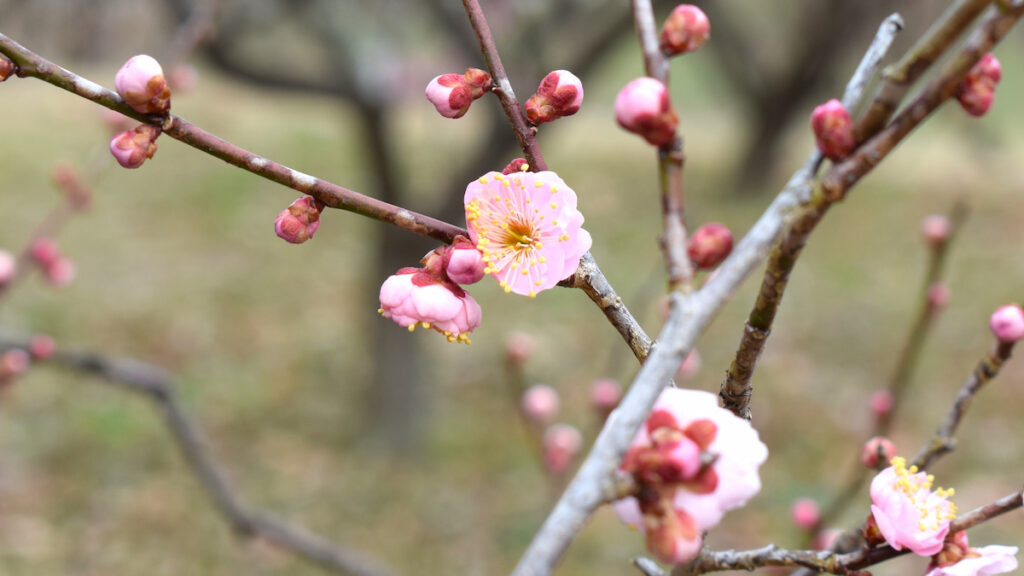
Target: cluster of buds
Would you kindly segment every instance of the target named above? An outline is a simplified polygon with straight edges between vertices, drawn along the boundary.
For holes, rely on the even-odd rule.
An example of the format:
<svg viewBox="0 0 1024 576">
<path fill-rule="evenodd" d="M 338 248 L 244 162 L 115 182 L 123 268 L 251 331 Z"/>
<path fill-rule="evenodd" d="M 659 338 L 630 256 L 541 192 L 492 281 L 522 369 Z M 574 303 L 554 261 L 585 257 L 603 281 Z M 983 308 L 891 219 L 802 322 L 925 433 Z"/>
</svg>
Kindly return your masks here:
<svg viewBox="0 0 1024 576">
<path fill-rule="evenodd" d="M 47 237 L 42 237 L 34 241 L 30 247 L 29 253 L 33 262 L 37 265 L 49 284 L 55 287 L 61 287 L 70 283 L 75 277 L 76 269 L 73 261 L 62 254 L 55 240 Z"/>
<path fill-rule="evenodd" d="M 536 93 L 529 98 L 525 104 L 526 115 L 531 123 L 537 125 L 575 114 L 580 108 L 584 95 L 582 84 L 579 78 L 567 70 L 557 70 L 550 73 L 543 78 Z"/>
<path fill-rule="evenodd" d="M 160 65 L 155 59 L 147 55 L 138 55 L 131 58 L 120 68 L 115 77 L 115 87 L 118 93 L 130 107 L 142 114 L 166 115 L 170 110 L 170 90 Z M 148 159 L 153 157 L 157 148 L 156 141 L 161 132 L 160 127 L 143 124 L 131 130 L 125 130 L 116 134 L 110 142 L 110 151 L 120 165 L 125 168 L 134 169 L 139 167 Z"/>
<path fill-rule="evenodd" d="M 677 564 L 693 559 L 701 548 L 703 532 L 718 524 L 725 512 L 743 505 L 761 489 L 757 469 L 767 458 L 767 449 L 749 423 L 717 405 L 717 396 L 708 392 L 670 388 L 662 392 L 644 426 L 636 435 L 620 467 L 622 472 L 631 476 L 637 488 L 634 496 L 616 502 L 615 507 L 621 519 L 645 532 L 648 550 L 662 561 Z"/>
<path fill-rule="evenodd" d="M 76 211 L 85 211 L 90 207 L 92 200 L 92 192 L 84 183 L 74 168 L 66 164 L 58 164 L 54 169 L 53 174 L 53 178 L 58 187 L 63 191 L 69 205 Z"/>
<path fill-rule="evenodd" d="M 733 246 L 733 240 L 730 230 L 723 224 L 713 222 L 701 226 L 689 237 L 687 244 L 687 253 L 694 266 L 699 270 L 705 270 L 713 268 L 722 262 L 731 253 Z"/>
<path fill-rule="evenodd" d="M 442 116 L 453 119 L 462 117 L 468 110 L 472 102 L 479 98 L 491 88 L 492 80 L 489 74 L 482 70 L 474 68 L 468 68 L 464 74 L 447 73 L 436 77 L 428 83 L 425 92 L 427 98 Z"/>
<path fill-rule="evenodd" d="M 1015 304 L 1008 304 L 997 309 L 990 317 L 990 329 L 999 342 L 1006 344 L 1010 344 L 1015 342 L 1024 337 L 1024 312 L 1021 307 Z"/>
<path fill-rule="evenodd" d="M 651 77 L 641 77 L 631 81 L 618 93 L 614 105 L 616 119 L 621 127 L 644 138 L 649 143 L 656 146 L 667 146 L 675 142 L 678 117 L 672 108 L 667 87 L 661 82 Z"/>
<path fill-rule="evenodd" d="M 811 117 L 811 123 L 818 149 L 828 158 L 833 161 L 840 161 L 851 153 L 856 144 L 851 116 L 839 100 L 833 99 L 813 109 Z"/>
<path fill-rule="evenodd" d="M 697 50 L 710 36 L 710 21 L 703 11 L 696 6 L 688 4 L 680 4 L 672 11 L 664 23 L 660 38 L 660 48 L 668 57 Z"/>
<path fill-rule="evenodd" d="M 451 246 L 440 247 L 430 252 L 421 260 L 422 268 L 402 268 L 383 283 L 379 294 L 381 307 L 378 312 L 411 332 L 418 326 L 434 330 L 444 335 L 448 341 L 470 343 L 469 334 L 480 324 L 481 310 L 476 301 L 460 287 L 457 278 L 467 284 L 475 283 L 483 277 L 484 264 L 481 254 L 467 239 L 459 237 Z"/>
<path fill-rule="evenodd" d="M 1014 571 L 1019 566 L 1016 557 L 1018 547 L 992 545 L 979 548 L 970 548 L 966 532 L 960 531 L 945 540 L 942 550 L 933 556 L 925 576 L 990 576 Z"/>
<path fill-rule="evenodd" d="M 320 226 L 320 215 L 325 207 L 320 201 L 310 196 L 305 196 L 296 200 L 276 216 L 274 224 L 277 236 L 290 243 L 299 244 L 311 239 Z"/>
<path fill-rule="evenodd" d="M 999 61 L 989 52 L 972 68 L 958 88 L 956 96 L 963 109 L 970 115 L 978 117 L 983 116 L 990 108 L 994 100 L 994 93 L 997 85 L 1001 78 L 1001 67 Z"/>
</svg>

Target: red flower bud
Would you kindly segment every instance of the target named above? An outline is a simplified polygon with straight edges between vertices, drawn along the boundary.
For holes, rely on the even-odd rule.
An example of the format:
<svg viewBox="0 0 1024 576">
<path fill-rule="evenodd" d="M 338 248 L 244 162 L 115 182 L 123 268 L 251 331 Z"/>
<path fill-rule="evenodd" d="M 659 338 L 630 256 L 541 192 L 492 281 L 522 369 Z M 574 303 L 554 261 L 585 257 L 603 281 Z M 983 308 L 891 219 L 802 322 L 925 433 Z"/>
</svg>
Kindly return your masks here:
<svg viewBox="0 0 1024 576">
<path fill-rule="evenodd" d="M 838 161 L 849 155 L 856 145 L 852 124 L 852 120 L 848 112 L 838 100 L 833 99 L 813 109 L 811 122 L 819 150 L 830 160 Z"/>
<path fill-rule="evenodd" d="M 994 100 L 994 91 L 1001 78 L 1001 66 L 999 61 L 990 53 L 982 57 L 976 65 L 970 70 L 958 89 L 957 98 L 964 110 L 973 116 L 979 117 L 985 114 L 991 106 Z"/>
<path fill-rule="evenodd" d="M 706 15 L 697 6 L 686 4 L 681 4 L 674 9 L 665 22 L 661 34 L 661 49 L 668 56 L 676 55 L 697 50 L 710 36 L 710 23 Z"/>
<path fill-rule="evenodd" d="M 700 227 L 690 238 L 687 245 L 687 251 L 691 260 L 698 269 L 709 269 L 715 267 L 725 259 L 732 250 L 733 242 L 732 235 L 728 228 L 719 223 L 709 223 Z"/>
</svg>

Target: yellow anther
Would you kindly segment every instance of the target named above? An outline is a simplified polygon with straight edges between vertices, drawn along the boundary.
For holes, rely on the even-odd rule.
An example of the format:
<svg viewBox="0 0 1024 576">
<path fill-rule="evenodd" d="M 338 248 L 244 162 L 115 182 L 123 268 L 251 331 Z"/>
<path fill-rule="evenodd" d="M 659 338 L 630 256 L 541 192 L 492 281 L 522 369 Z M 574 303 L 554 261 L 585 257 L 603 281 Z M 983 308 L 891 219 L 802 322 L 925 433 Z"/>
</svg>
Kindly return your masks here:
<svg viewBox="0 0 1024 576">
<path fill-rule="evenodd" d="M 415 330 L 416 326 L 416 324 L 412 324 L 408 326 L 408 330 L 409 332 L 413 332 Z"/>
<path fill-rule="evenodd" d="M 478 179 L 478 180 L 480 184 L 487 184 L 488 182 L 488 178 L 485 176 L 483 176 Z"/>
<path fill-rule="evenodd" d="M 423 328 L 428 329 L 432 328 L 431 327 L 431 324 L 427 322 L 422 322 L 422 324 Z"/>
<path fill-rule="evenodd" d="M 535 187 L 539 188 L 544 186 L 542 185 L 544 185 L 542 181 L 541 180 L 537 180 L 536 182 L 535 180 Z"/>
<path fill-rule="evenodd" d="M 529 274 L 529 273 L 528 269 L 523 269 L 521 272 L 522 275 L 525 276 Z"/>
<path fill-rule="evenodd" d="M 559 224 L 557 220 L 553 220 L 552 223 L 553 226 L 559 226 Z"/>
<path fill-rule="evenodd" d="M 553 202 L 550 205 L 552 209 L 557 209 L 558 206 L 557 203 Z"/>
<path fill-rule="evenodd" d="M 551 193 L 553 194 L 557 193 L 558 190 L 557 187 L 553 186 L 551 186 Z"/>
<path fill-rule="evenodd" d="M 535 298 L 536 296 L 536 292 L 532 290 L 531 289 L 528 295 L 531 298 Z"/>
<path fill-rule="evenodd" d="M 529 165 L 525 163 L 520 166 L 520 171 L 525 172 L 529 170 Z"/>
<path fill-rule="evenodd" d="M 511 287 L 506 285 L 504 288 L 504 290 L 506 293 L 510 293 L 511 291 Z"/>
</svg>

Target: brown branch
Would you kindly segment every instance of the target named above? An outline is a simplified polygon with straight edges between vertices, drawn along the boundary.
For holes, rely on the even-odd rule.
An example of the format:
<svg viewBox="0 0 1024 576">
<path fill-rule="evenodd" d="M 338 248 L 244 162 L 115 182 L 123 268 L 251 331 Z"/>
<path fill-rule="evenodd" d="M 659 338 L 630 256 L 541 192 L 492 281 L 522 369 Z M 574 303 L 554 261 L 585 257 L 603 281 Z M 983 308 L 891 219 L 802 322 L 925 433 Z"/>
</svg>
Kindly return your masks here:
<svg viewBox="0 0 1024 576">
<path fill-rule="evenodd" d="M 87 352 L 59 351 L 43 362 L 96 377 L 117 388 L 139 394 L 153 403 L 188 466 L 215 507 L 237 536 L 244 538 L 261 538 L 273 545 L 332 571 L 353 576 L 389 576 L 393 573 L 355 551 L 336 545 L 276 518 L 250 508 L 231 485 L 227 473 L 212 454 L 205 434 L 182 407 L 169 375 L 160 368 L 130 358 L 114 358 Z M 29 351 L 28 341 L 0 335 L 0 350 L 16 348 Z"/>
</svg>

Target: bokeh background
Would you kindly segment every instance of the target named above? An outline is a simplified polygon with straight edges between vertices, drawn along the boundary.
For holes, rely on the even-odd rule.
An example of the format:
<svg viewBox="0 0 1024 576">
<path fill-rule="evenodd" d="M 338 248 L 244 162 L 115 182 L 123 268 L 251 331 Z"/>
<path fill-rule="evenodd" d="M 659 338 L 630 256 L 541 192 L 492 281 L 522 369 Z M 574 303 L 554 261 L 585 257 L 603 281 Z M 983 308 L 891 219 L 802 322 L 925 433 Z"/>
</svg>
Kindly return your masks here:
<svg viewBox="0 0 1024 576">
<path fill-rule="evenodd" d="M 6 331 L 52 334 L 62 346 L 135 357 L 166 368 L 246 501 L 371 555 L 403 574 L 502 574 L 512 568 L 556 496 L 525 439 L 503 364 L 503 344 L 512 331 L 526 332 L 538 342 L 526 376 L 560 390 L 564 420 L 581 428 L 590 442 L 599 424 L 586 403 L 589 384 L 602 376 L 629 382 L 637 366 L 617 334 L 581 292 L 557 288 L 533 300 L 506 295 L 489 279 L 470 289 L 485 311 L 471 347 L 450 345 L 434 334 L 407 332 L 376 314 L 378 285 L 396 268 L 414 264 L 432 243 L 348 213 L 328 210 L 314 241 L 293 247 L 274 236 L 271 222 L 297 194 L 163 137 L 157 156 L 135 172 L 117 168 L 106 153 L 109 136 L 99 107 L 37 81 L 12 79 L 0 86 L 0 246 L 15 252 L 59 197 L 49 177 L 56 162 L 71 163 L 95 184 L 94 208 L 73 220 L 58 240 L 79 270 L 73 285 L 53 291 L 36 275 L 0 302 L 0 324 Z M 990 345 L 987 318 L 996 306 L 1022 298 L 1024 227 L 1021 34 L 1015 31 L 996 52 L 1005 70 L 994 107 L 981 121 L 948 104 L 837 207 L 815 234 L 795 273 L 755 381 L 754 423 L 770 450 L 761 494 L 708 537 L 714 547 L 805 546 L 805 538 L 788 520 L 788 505 L 799 496 L 828 501 L 847 476 L 871 424 L 867 397 L 886 383 L 919 302 L 926 258 L 918 221 L 963 199 L 972 211 L 948 263 L 952 297 L 927 344 L 893 437 L 900 451 L 913 454 L 940 421 L 960 384 Z M 457 123 L 439 117 L 421 93 L 435 75 L 483 65 L 457 1 L 224 0 L 216 4 L 211 37 L 191 51 L 181 26 L 207 5 L 183 0 L 0 0 L 0 30 L 41 54 L 109 87 L 120 64 L 136 52 L 185 61 L 199 71 L 196 87 L 173 97 L 174 112 L 245 148 L 350 188 L 461 224 L 464 183 L 517 157 L 514 140 L 495 99 L 482 99 Z M 322 570 L 260 543 L 237 541 L 206 499 L 149 404 L 80 375 L 41 366 L 0 395 L 0 574 L 320 574 Z M 943 7 L 944 3 L 792 0 L 700 2 L 712 18 L 714 39 L 700 52 L 672 62 L 672 92 L 686 140 L 687 223 L 721 221 L 742 235 L 813 146 L 806 119 L 813 105 L 837 96 L 884 15 L 899 8 L 908 24 L 893 53 L 901 54 Z M 540 141 L 549 165 L 575 188 L 594 240 L 593 253 L 614 286 L 652 335 L 660 329 L 659 300 L 663 292 L 654 152 L 615 125 L 611 106 L 618 88 L 643 70 L 624 0 L 483 1 L 516 92 L 524 100 L 548 70 L 567 67 L 582 77 L 587 97 L 579 114 L 541 128 Z M 964 511 L 1020 488 L 1024 370 L 1013 360 L 974 403 L 962 429 L 960 448 L 933 468 L 940 485 L 954 486 Z M 568 552 L 559 574 L 630 574 L 629 558 L 643 552 L 643 540 L 602 509 Z M 699 342 L 704 368 L 688 386 L 715 391 L 733 353 L 759 281 L 752 277 Z M 1024 531 L 1019 513 L 972 531 L 972 543 L 1017 544 Z M 877 574 L 923 573 L 923 561 L 903 557 Z M 838 524 L 851 525 L 866 515 L 867 490 Z M 657 1 L 659 17 L 673 5 Z"/>
</svg>

